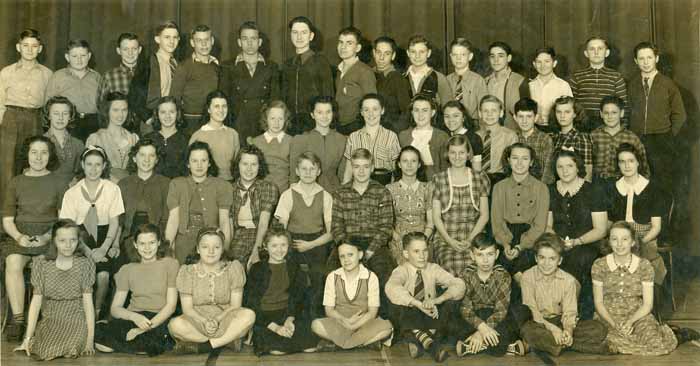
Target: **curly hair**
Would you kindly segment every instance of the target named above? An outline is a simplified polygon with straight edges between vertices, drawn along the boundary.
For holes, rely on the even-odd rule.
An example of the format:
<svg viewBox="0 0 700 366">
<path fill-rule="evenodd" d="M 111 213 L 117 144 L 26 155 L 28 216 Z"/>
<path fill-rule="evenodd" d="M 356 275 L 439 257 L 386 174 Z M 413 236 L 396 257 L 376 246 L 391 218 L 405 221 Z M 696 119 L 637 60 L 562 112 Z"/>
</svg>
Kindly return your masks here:
<svg viewBox="0 0 700 366">
<path fill-rule="evenodd" d="M 426 102 L 429 104 L 430 108 L 434 113 L 430 116 L 430 125 L 433 126 L 435 125 L 435 121 L 437 114 L 435 113 L 438 105 L 434 99 L 424 94 L 418 94 L 413 97 L 409 105 L 408 110 L 411 111 L 410 116 L 410 123 L 409 121 L 410 126 L 415 127 L 416 123 L 412 113 L 414 105 L 418 102 Z"/>
<path fill-rule="evenodd" d="M 187 157 L 186 163 L 189 171 L 189 160 L 191 155 L 193 151 L 201 150 L 202 151 L 206 151 L 209 159 L 209 167 L 207 171 L 207 176 L 218 176 L 219 170 L 218 166 L 214 160 L 209 144 L 205 142 L 199 141 L 194 141 L 188 148 L 186 154 L 186 159 Z"/>
<path fill-rule="evenodd" d="M 20 172 L 29 167 L 29 152 L 32 144 L 38 142 L 42 142 L 47 145 L 49 152 L 49 160 L 47 164 L 46 169 L 50 171 L 55 171 L 60 165 L 60 161 L 56 152 L 56 148 L 53 142 L 49 138 L 42 135 L 34 135 L 36 136 L 31 136 L 25 139 L 20 149 L 18 157 L 18 167 Z"/>
<path fill-rule="evenodd" d="M 524 143 L 518 142 L 508 146 L 504 151 L 501 160 L 505 175 L 506 176 L 512 176 L 512 169 L 509 162 L 510 157 L 514 149 L 519 148 L 525 149 L 529 151 L 532 164 L 529 169 L 530 175 L 536 176 L 540 172 L 541 168 L 537 162 L 536 152 L 533 147 Z"/>
<path fill-rule="evenodd" d="M 261 113 L 259 123 L 260 128 L 264 131 L 268 130 L 267 120 L 271 109 L 276 108 L 282 109 L 284 114 L 284 123 L 281 131 L 286 131 L 290 124 L 292 118 L 292 114 L 286 104 L 281 100 L 274 100 L 269 103 L 265 105 L 261 108 Z"/>
<path fill-rule="evenodd" d="M 571 158 L 574 162 L 576 166 L 577 170 L 577 175 L 583 179 L 586 175 L 585 165 L 583 159 L 577 152 L 561 149 L 554 152 L 552 162 L 552 168 L 558 180 L 560 177 L 558 176 L 557 167 L 557 162 L 560 158 L 565 157 Z"/>
<path fill-rule="evenodd" d="M 102 173 L 100 178 L 105 179 L 110 178 L 111 164 L 107 155 L 105 151 L 102 147 L 98 146 L 87 146 L 83 151 L 80 156 L 81 165 L 79 170 L 76 175 L 76 179 L 82 179 L 86 177 L 85 172 L 83 166 L 82 166 L 88 156 L 98 156 L 102 158 L 104 165 Z"/>
<path fill-rule="evenodd" d="M 163 156 L 163 152 L 160 145 L 150 138 L 146 137 L 137 141 L 137 143 L 131 148 L 129 152 L 129 156 L 127 166 L 127 171 L 131 174 L 137 173 L 138 169 L 135 159 L 141 147 L 148 146 L 154 147 L 156 154 L 156 161 L 153 167 L 161 160 Z"/>
<path fill-rule="evenodd" d="M 409 152 L 413 152 L 417 156 L 419 165 L 416 174 L 416 179 L 422 182 L 427 182 L 427 178 L 425 165 L 421 157 L 420 152 L 416 148 L 411 145 L 407 145 L 401 149 L 398 157 L 395 162 L 395 168 L 393 172 L 394 178 L 395 176 L 395 181 L 399 181 L 402 177 L 403 173 L 400 167 L 400 163 L 401 157 L 404 153 Z"/>
<path fill-rule="evenodd" d="M 549 126 L 551 126 L 552 130 L 557 133 L 561 131 L 561 127 L 557 118 L 556 117 L 556 110 L 557 106 L 562 105 L 571 104 L 574 110 L 574 114 L 575 114 L 573 122 L 574 127 L 578 128 L 585 118 L 586 114 L 583 106 L 572 97 L 570 96 L 561 96 L 555 100 L 554 104 L 552 107 L 552 112 L 549 116 Z"/>
<path fill-rule="evenodd" d="M 183 114 L 181 104 L 178 99 L 172 96 L 166 96 L 160 98 L 157 103 L 155 108 L 153 109 L 152 122 L 152 126 L 155 131 L 160 131 L 162 127 L 159 115 L 159 110 L 160 106 L 164 104 L 171 103 L 175 105 L 176 109 L 176 122 L 175 126 L 178 131 L 183 130 L 186 126 L 186 122 L 183 117 Z"/>
<path fill-rule="evenodd" d="M 444 126 L 444 120 L 445 112 L 447 108 L 455 108 L 459 110 L 462 115 L 463 119 L 463 127 L 467 129 L 467 131 L 475 131 L 475 127 L 474 122 L 461 102 L 456 100 L 451 100 L 442 107 L 443 123 Z"/>
<path fill-rule="evenodd" d="M 113 102 L 120 101 L 127 103 L 127 116 L 122 126 L 128 130 L 134 130 L 138 124 L 136 121 L 136 117 L 129 105 L 129 98 L 126 94 L 119 92 L 109 92 L 106 96 L 104 102 L 100 106 L 98 115 L 101 128 L 107 128 L 110 122 L 109 112 Z"/>
<path fill-rule="evenodd" d="M 68 125 L 71 125 L 75 119 L 77 115 L 77 110 L 74 104 L 67 98 L 63 96 L 52 96 L 46 103 L 42 109 L 41 113 L 42 121 L 42 126 L 47 129 L 50 128 L 50 119 L 51 109 L 54 105 L 59 104 L 63 104 L 68 106 L 70 110 L 70 117 Z"/>
<path fill-rule="evenodd" d="M 243 147 L 240 149 L 231 167 L 231 173 L 234 181 L 240 178 L 239 165 L 244 154 L 253 155 L 257 157 L 259 165 L 257 177 L 262 179 L 268 175 L 269 171 L 263 152 L 256 146 L 251 144 Z"/>
<path fill-rule="evenodd" d="M 220 90 L 215 90 L 206 95 L 206 102 L 204 105 L 202 113 L 202 117 L 200 121 L 204 124 L 208 123 L 211 117 L 209 110 L 211 104 L 214 99 L 224 99 L 227 104 L 227 115 L 223 123 L 224 125 L 229 126 L 233 126 L 233 105 L 226 94 Z"/>
<path fill-rule="evenodd" d="M 163 239 L 161 228 L 154 224 L 148 223 L 147 224 L 143 224 L 137 227 L 132 238 L 133 242 L 132 245 L 126 245 L 127 258 L 132 262 L 140 262 L 141 258 L 135 246 L 140 235 L 145 234 L 155 234 L 157 242 L 159 243 L 156 254 L 156 258 L 160 259 L 170 255 L 170 249 L 169 242 Z"/>
</svg>

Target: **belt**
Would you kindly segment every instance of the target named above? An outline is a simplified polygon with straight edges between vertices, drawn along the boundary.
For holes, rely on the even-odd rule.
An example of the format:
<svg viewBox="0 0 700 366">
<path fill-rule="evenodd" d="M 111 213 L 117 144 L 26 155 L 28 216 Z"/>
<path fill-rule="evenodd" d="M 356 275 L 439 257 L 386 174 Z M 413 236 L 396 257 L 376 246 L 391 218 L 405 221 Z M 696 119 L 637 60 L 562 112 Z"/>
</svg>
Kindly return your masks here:
<svg viewBox="0 0 700 366">
<path fill-rule="evenodd" d="M 40 108 L 34 108 L 24 107 L 12 105 L 5 105 L 6 109 L 11 110 L 13 110 L 25 112 L 38 112 Z"/>
</svg>

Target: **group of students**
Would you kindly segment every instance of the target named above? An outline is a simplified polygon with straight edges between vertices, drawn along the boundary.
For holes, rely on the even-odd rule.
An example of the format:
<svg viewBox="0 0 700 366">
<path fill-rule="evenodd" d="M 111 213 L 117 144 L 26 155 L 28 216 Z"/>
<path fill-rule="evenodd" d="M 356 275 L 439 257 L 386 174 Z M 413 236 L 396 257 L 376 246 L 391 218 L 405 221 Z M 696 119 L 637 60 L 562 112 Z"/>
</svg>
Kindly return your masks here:
<svg viewBox="0 0 700 366">
<path fill-rule="evenodd" d="M 455 72 L 446 76 L 428 66 L 431 44 L 420 34 L 408 40 L 410 65 L 404 74 L 394 69 L 397 45 L 390 37 L 379 37 L 373 44 L 374 70 L 359 60 L 361 33 L 351 26 L 339 32 L 337 77 L 325 57 L 309 48 L 316 31 L 308 18 L 296 17 L 288 25 L 297 54 L 280 68 L 258 53 L 262 42 L 255 22 L 244 22 L 237 35 L 242 52 L 234 61 L 220 64 L 210 53 L 215 39 L 207 26 L 197 26 L 190 34 L 193 56 L 179 63 L 173 56 L 181 35 L 175 23 L 164 23 L 155 30 L 158 49 L 144 66 L 137 36 L 125 32 L 118 41 L 121 65 L 101 76 L 87 66 L 91 55 L 86 40 L 70 41 L 65 55 L 70 66 L 53 74 L 35 60 L 43 48 L 37 31 L 23 31 L 16 46 L 21 60 L 0 71 L 0 141 L 3 239 L 6 290 L 13 316 L 5 331 L 9 339 L 23 340 L 19 348 L 43 360 L 99 351 L 156 354 L 172 349 L 182 353 L 219 351 L 226 346 L 240 349 L 240 339 L 249 334 L 257 355 L 388 345 L 393 336 L 407 341 L 411 358 L 428 351 L 438 362 L 447 358 L 446 344 L 455 345 L 457 354 L 525 354 L 529 348 L 557 356 L 565 348 L 594 353 L 667 354 L 697 333 L 661 324 L 652 316 L 655 285 L 662 286 L 666 272 L 656 244 L 670 206 L 668 164 L 674 158 L 672 140 L 686 117 L 674 82 L 657 72 L 658 50 L 651 43 L 639 43 L 634 52 L 642 79 L 625 84 L 619 73 L 603 66 L 609 51 L 605 40 L 594 36 L 585 45 L 591 68 L 574 74 L 570 83 L 555 76 L 556 56 L 553 49 L 538 49 L 533 64 L 539 75 L 530 81 L 510 70 L 511 48 L 497 41 L 488 48 L 493 73 L 484 78 L 468 69 L 474 49 L 466 39 L 458 38 L 449 47 Z M 33 294 L 26 322 L 24 268 L 30 263 Z M 109 316 L 102 313 L 110 296 Z"/>
</svg>

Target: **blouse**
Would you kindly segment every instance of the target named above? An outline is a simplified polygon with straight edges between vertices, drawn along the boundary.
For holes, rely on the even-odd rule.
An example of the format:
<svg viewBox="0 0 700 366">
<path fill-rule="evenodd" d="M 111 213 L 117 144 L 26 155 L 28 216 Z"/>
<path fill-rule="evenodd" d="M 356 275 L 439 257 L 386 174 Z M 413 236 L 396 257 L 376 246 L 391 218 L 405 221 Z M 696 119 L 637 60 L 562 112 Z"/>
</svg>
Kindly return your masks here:
<svg viewBox="0 0 700 366">
<path fill-rule="evenodd" d="M 189 224 L 190 206 L 190 202 L 194 196 L 196 190 L 202 201 L 202 213 L 205 226 L 219 227 L 219 210 L 222 209 L 230 210 L 233 198 L 232 195 L 231 185 L 222 179 L 214 177 L 207 177 L 203 182 L 197 183 L 191 176 L 174 178 L 170 183 L 167 199 L 168 211 L 179 207 L 179 233 L 186 233 Z"/>
<path fill-rule="evenodd" d="M 114 183 L 105 179 L 100 179 L 97 189 L 98 195 L 95 205 L 98 221 L 98 225 L 108 225 L 111 218 L 115 218 L 125 212 L 120 188 Z M 84 178 L 66 192 L 63 198 L 62 205 L 59 217 L 73 220 L 79 225 L 83 223 L 91 207 L 91 203 L 86 198 L 83 193 L 83 190 L 88 191 Z"/>
<path fill-rule="evenodd" d="M 118 273 L 114 276 L 116 285 L 118 291 L 130 291 L 131 295 L 128 307 L 128 310 L 135 312 L 149 311 L 158 313 L 165 305 L 167 301 L 167 289 L 176 287 L 176 279 L 179 268 L 179 263 L 173 258 L 168 256 L 151 263 L 129 263 L 121 267 Z M 143 280 L 148 277 L 148 281 Z"/>
<path fill-rule="evenodd" d="M 578 238 L 592 229 L 593 225 L 591 214 L 595 212 L 603 212 L 607 211 L 605 192 L 600 186 L 583 181 L 585 182 L 572 197 L 567 191 L 564 195 L 557 189 L 557 184 L 555 183 L 549 186 L 550 201 L 549 208 L 553 215 L 553 227 L 558 236 L 563 238 L 568 237 L 572 239 Z"/>
<path fill-rule="evenodd" d="M 236 292 L 242 293 L 246 280 L 245 272 L 241 264 L 237 261 L 230 262 L 220 262 L 220 267 L 217 271 L 207 272 L 198 264 L 187 265 L 183 265 L 179 270 L 176 281 L 176 285 L 178 290 L 181 295 L 188 295 L 192 297 L 193 305 L 223 305 L 230 304 L 231 297 L 231 293 Z"/>
<path fill-rule="evenodd" d="M 632 211 L 633 221 L 639 224 L 650 224 L 652 217 L 663 217 L 669 212 L 669 197 L 655 181 L 649 181 L 640 176 L 638 184 L 632 187 L 634 193 L 632 203 Z M 609 184 L 607 191 L 607 196 L 610 201 L 609 216 L 609 220 L 614 222 L 622 220 L 631 221 L 626 219 L 627 205 L 628 198 L 627 193 L 629 188 L 625 182 L 623 177 L 616 182 Z M 640 184 L 645 180 L 648 184 Z"/>
</svg>

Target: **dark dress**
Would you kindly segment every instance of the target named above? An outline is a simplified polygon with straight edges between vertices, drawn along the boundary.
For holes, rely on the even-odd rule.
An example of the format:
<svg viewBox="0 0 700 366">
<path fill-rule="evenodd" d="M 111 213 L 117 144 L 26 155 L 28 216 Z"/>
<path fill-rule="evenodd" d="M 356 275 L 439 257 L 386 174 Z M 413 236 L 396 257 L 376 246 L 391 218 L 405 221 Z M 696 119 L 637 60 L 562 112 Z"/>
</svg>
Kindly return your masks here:
<svg viewBox="0 0 700 366">
<path fill-rule="evenodd" d="M 153 131 L 144 137 L 152 140 L 159 145 L 162 154 L 155 168 L 156 173 L 169 178 L 173 178 L 187 175 L 186 158 L 187 149 L 189 145 L 189 139 L 183 132 L 178 131 L 166 139 L 159 131 Z"/>
</svg>

